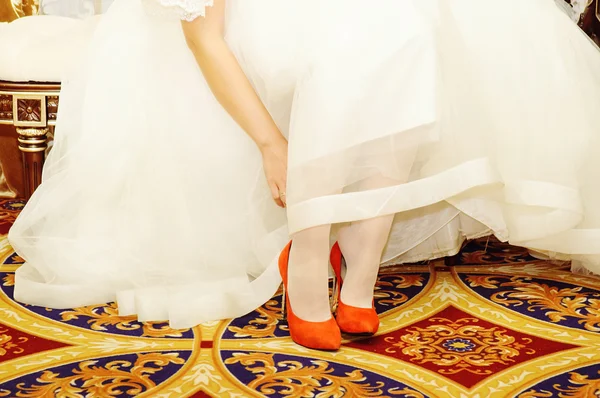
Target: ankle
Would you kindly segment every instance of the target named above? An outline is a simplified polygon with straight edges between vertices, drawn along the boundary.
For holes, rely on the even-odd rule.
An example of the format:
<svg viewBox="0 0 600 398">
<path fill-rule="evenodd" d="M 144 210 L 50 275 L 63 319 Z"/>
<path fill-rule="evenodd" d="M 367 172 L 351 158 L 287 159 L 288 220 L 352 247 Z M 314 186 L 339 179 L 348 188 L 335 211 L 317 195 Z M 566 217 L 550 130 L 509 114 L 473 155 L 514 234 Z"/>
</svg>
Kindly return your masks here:
<svg viewBox="0 0 600 398">
<path fill-rule="evenodd" d="M 341 292 L 340 300 L 345 304 L 349 306 L 361 308 L 371 308 L 373 304 L 374 292 L 374 283 L 365 280 L 353 281 L 351 278 L 348 282 L 344 281 Z"/>
<path fill-rule="evenodd" d="M 361 308 L 371 308 L 374 294 L 374 289 L 377 281 L 379 266 L 379 259 L 371 258 L 366 258 L 362 256 L 364 258 L 356 259 L 350 259 L 346 260 L 346 272 L 343 278 L 341 294 L 341 300 L 344 304 Z"/>
<path fill-rule="evenodd" d="M 295 315 L 301 319 L 310 322 L 321 322 L 326 321 L 332 317 L 331 312 L 329 295 L 328 276 L 326 266 L 320 267 L 305 267 L 306 263 L 300 264 L 303 266 L 298 266 L 296 262 L 290 261 L 289 268 L 287 292 L 291 307 Z M 307 273 L 307 269 L 313 271 Z M 319 268 L 323 268 L 322 272 Z"/>
</svg>

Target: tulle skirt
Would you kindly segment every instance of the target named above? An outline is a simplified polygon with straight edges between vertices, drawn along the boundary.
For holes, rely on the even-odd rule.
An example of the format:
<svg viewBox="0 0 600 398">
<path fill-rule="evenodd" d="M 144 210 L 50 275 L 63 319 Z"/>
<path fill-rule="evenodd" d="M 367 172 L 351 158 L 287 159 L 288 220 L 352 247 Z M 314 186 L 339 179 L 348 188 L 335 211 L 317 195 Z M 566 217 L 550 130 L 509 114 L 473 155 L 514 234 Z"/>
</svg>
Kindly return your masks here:
<svg viewBox="0 0 600 398">
<path fill-rule="evenodd" d="M 117 300 L 121 315 L 137 314 L 140 320 L 168 320 L 175 329 L 247 313 L 265 302 L 280 285 L 276 262 L 280 250 L 295 233 L 317 225 L 346 223 L 389 214 L 397 214 L 382 262 L 394 263 L 428 259 L 456 253 L 464 239 L 492 234 L 549 255 L 574 260 L 591 271 L 600 273 L 600 189 L 594 185 L 600 175 L 600 149 L 594 113 L 600 106 L 600 53 L 551 0 L 506 1 L 492 7 L 463 0 L 446 1 L 380 0 L 377 7 L 366 7 L 363 1 L 227 1 L 227 41 L 272 116 L 289 141 L 288 211 L 274 206 L 262 174 L 260 155 L 252 142 L 216 102 L 185 43 L 179 21 L 148 13 L 140 0 L 117 0 L 101 21 L 83 58 L 64 81 L 55 144 L 44 168 L 44 180 L 10 232 L 10 242 L 27 263 L 16 272 L 16 299 L 57 309 Z"/>
<path fill-rule="evenodd" d="M 421 151 L 420 158 L 425 160 L 417 178 L 437 178 L 454 166 L 462 169 L 459 176 L 439 179 L 431 193 L 483 178 L 488 184 L 469 184 L 470 188 L 435 205 L 456 211 L 456 217 L 437 232 L 438 236 L 425 238 L 423 248 L 412 247 L 408 259 L 422 259 L 429 250 L 439 250 L 440 254 L 457 252 L 453 237 L 475 237 L 492 233 L 499 238 L 557 259 L 572 260 L 574 270 L 600 274 L 600 190 L 594 182 L 600 177 L 600 146 L 596 113 L 600 106 L 600 51 L 551 0 L 536 0 L 523 3 L 516 0 L 507 1 L 497 7 L 465 0 L 429 2 L 429 14 L 436 23 L 440 64 L 440 93 L 441 112 L 438 120 L 439 140 Z M 396 223 L 393 231 L 419 229 L 416 219 Z M 438 222 L 440 211 L 430 208 L 421 210 Z M 472 168 L 468 162 L 478 162 L 482 167 Z M 396 254 L 389 251 L 388 259 Z M 410 212 L 396 216 L 407 217 Z"/>
</svg>

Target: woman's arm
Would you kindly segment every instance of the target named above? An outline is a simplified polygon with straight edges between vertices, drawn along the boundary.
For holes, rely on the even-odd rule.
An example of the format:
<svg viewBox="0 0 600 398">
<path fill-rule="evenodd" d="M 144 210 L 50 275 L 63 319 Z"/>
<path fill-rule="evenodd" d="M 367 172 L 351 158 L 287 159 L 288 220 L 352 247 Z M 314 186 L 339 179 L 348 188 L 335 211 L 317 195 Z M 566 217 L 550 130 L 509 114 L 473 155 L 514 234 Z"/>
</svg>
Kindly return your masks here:
<svg viewBox="0 0 600 398">
<path fill-rule="evenodd" d="M 193 53 L 199 66 L 202 71 L 207 82 L 216 98 L 224 108 L 242 128 L 255 142 L 263 154 L 265 172 L 275 200 L 281 206 L 285 201 L 285 182 L 287 166 L 287 142 L 281 133 L 267 110 L 256 93 L 224 39 L 225 0 L 215 0 L 213 7 L 207 9 L 205 18 L 200 17 L 190 22 L 182 21 L 183 30 L 189 47 Z"/>
</svg>

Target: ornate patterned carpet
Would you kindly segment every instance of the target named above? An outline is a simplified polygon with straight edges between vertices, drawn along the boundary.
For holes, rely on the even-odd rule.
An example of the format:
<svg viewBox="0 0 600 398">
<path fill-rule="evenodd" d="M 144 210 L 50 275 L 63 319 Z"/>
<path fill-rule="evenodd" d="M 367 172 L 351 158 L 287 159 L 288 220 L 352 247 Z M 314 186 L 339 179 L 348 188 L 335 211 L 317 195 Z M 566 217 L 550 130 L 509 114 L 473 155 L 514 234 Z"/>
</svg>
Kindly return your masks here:
<svg viewBox="0 0 600 398">
<path fill-rule="evenodd" d="M 132 318 L 117 318 L 115 305 L 101 305 L 69 310 L 54 310 L 23 305 L 13 301 L 14 272 L 22 261 L 9 247 L 4 237 L 23 203 L 0 200 L 0 397 L 141 397 L 164 398 L 189 397 L 415 397 L 487 398 L 600 397 L 600 279 L 570 274 L 567 264 L 553 264 L 531 258 L 526 251 L 485 239 L 469 243 L 458 256 L 427 264 L 394 267 L 382 271 L 378 282 L 376 305 L 383 322 L 377 337 L 346 340 L 342 350 L 334 353 L 315 352 L 292 344 L 279 311 L 280 295 L 258 310 L 240 319 L 203 325 L 189 330 L 171 330 L 164 323 L 138 323 Z"/>
</svg>

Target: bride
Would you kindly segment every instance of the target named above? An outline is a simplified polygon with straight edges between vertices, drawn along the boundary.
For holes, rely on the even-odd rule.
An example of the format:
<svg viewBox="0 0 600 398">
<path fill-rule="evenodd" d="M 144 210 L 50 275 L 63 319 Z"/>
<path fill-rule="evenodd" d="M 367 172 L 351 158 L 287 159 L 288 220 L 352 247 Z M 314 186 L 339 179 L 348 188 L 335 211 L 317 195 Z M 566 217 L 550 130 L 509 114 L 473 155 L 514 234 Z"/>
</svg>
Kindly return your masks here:
<svg viewBox="0 0 600 398">
<path fill-rule="evenodd" d="M 27 263 L 16 271 L 15 299 L 36 305 L 62 309 L 117 300 L 120 315 L 137 314 L 141 321 L 168 319 L 174 329 L 245 314 L 268 301 L 284 278 L 292 339 L 311 348 L 337 349 L 341 332 L 375 334 L 379 321 L 371 303 L 379 264 L 425 260 L 456 253 L 465 239 L 491 235 L 553 257 L 571 259 L 576 268 L 600 274 L 600 146 L 596 113 L 600 106 L 600 53 L 551 0 L 506 0 L 496 5 L 466 0 L 379 0 L 376 7 L 366 7 L 364 1 L 192 0 L 116 0 L 100 23 L 85 54 L 64 81 L 55 145 L 45 165 L 43 181 L 10 232 L 10 242 Z M 327 281 L 330 240 L 335 243 L 330 259 L 340 284 L 342 264 L 345 272 L 335 320 L 331 314 Z"/>
</svg>

